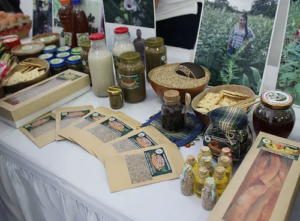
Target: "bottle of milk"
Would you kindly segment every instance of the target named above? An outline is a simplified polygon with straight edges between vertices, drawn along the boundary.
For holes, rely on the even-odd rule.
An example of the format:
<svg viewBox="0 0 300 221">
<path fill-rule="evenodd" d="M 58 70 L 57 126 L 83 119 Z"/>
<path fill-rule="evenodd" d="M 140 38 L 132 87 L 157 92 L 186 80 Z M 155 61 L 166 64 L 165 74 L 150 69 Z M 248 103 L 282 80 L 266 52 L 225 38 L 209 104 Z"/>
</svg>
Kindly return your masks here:
<svg viewBox="0 0 300 221">
<path fill-rule="evenodd" d="M 135 48 L 133 44 L 130 40 L 127 27 L 119 27 L 114 29 L 115 36 L 115 40 L 112 51 L 114 60 L 114 65 L 115 69 L 116 79 L 119 85 L 120 85 L 119 79 L 120 79 L 118 72 L 118 66 L 120 62 L 120 55 L 125 52 L 131 51 L 135 51 Z"/>
<path fill-rule="evenodd" d="M 105 41 L 105 35 L 101 33 L 94 33 L 89 36 L 91 43 L 91 48 L 89 52 L 88 59 L 93 88 L 94 94 L 100 97 L 104 97 L 108 96 L 107 89 L 115 84 L 114 78 L 113 67 L 112 57 L 110 52 L 106 46 Z"/>
</svg>

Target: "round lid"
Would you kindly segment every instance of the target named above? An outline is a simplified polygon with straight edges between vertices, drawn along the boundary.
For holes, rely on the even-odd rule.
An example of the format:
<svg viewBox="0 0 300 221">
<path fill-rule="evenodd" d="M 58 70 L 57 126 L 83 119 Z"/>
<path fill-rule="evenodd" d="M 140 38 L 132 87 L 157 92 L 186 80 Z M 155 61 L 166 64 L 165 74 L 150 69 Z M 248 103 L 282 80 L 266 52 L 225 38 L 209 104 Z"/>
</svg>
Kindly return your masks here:
<svg viewBox="0 0 300 221">
<path fill-rule="evenodd" d="M 81 5 L 81 0 L 72 0 L 72 5 Z"/>
<path fill-rule="evenodd" d="M 164 99 L 167 101 L 178 101 L 180 97 L 179 92 L 176 90 L 169 90 L 165 92 L 164 93 Z"/>
<path fill-rule="evenodd" d="M 268 92 L 264 92 L 261 96 L 261 103 L 265 106 L 269 108 L 274 109 L 280 110 L 287 109 L 292 106 L 293 102 L 293 97 L 290 95 L 284 92 L 280 91 L 266 91 Z"/>
<path fill-rule="evenodd" d="M 139 61 L 140 59 L 140 53 L 133 51 L 129 51 L 131 52 L 125 52 L 120 55 L 120 58 L 121 62 L 126 63 L 134 63 Z"/>
<path fill-rule="evenodd" d="M 49 53 L 45 54 L 43 54 L 38 57 L 40 59 L 48 60 L 49 59 L 53 58 L 53 54 Z"/>
<path fill-rule="evenodd" d="M 44 52 L 53 52 L 57 50 L 57 46 L 55 45 L 51 45 L 47 46 L 44 48 Z"/>
<path fill-rule="evenodd" d="M 89 38 L 90 40 L 94 41 L 101 40 L 105 38 L 105 34 L 101 33 L 94 33 L 90 35 Z"/>
<path fill-rule="evenodd" d="M 228 156 L 221 156 L 220 158 L 220 162 L 226 169 L 230 164 L 230 160 Z"/>
<path fill-rule="evenodd" d="M 60 4 L 63 5 L 67 4 L 71 4 L 71 0 L 60 0 Z"/>
<path fill-rule="evenodd" d="M 225 173 L 225 168 L 222 166 L 218 166 L 215 170 L 215 177 L 218 179 L 222 179 L 224 177 Z"/>
<path fill-rule="evenodd" d="M 58 58 L 65 58 L 70 56 L 71 55 L 70 52 L 61 52 L 63 53 L 59 53 L 55 56 Z"/>
<path fill-rule="evenodd" d="M 160 46 L 164 44 L 164 39 L 160 37 L 152 37 L 147 39 L 146 40 L 146 45 L 151 47 L 151 46 L 155 47 L 153 46 Z"/>
<path fill-rule="evenodd" d="M 45 47 L 44 43 L 40 42 L 32 42 L 27 44 L 23 44 L 13 47 L 12 49 L 12 53 L 18 56 L 19 55 L 23 56 L 21 55 L 33 54 L 41 52 L 44 48 Z"/>
<path fill-rule="evenodd" d="M 81 57 L 78 55 L 73 55 L 75 56 L 70 56 L 67 60 L 69 64 L 76 64 L 81 63 Z"/>
<path fill-rule="evenodd" d="M 114 29 L 114 33 L 117 34 L 121 34 L 128 33 L 128 28 L 126 27 L 118 27 Z"/>
<path fill-rule="evenodd" d="M 122 90 L 120 86 L 114 85 L 116 86 L 112 86 L 107 89 L 108 94 L 111 95 L 120 95 L 122 92 Z"/>
<path fill-rule="evenodd" d="M 71 52 L 73 54 L 80 54 L 82 50 L 82 48 L 80 47 L 76 47 L 72 49 Z"/>
<path fill-rule="evenodd" d="M 64 46 L 60 47 L 56 50 L 59 52 L 64 52 L 71 51 L 71 47 L 67 46 Z"/>
<path fill-rule="evenodd" d="M 49 61 L 50 65 L 50 67 L 60 67 L 64 65 L 65 64 L 65 60 L 60 58 L 57 58 L 53 59 Z"/>
</svg>

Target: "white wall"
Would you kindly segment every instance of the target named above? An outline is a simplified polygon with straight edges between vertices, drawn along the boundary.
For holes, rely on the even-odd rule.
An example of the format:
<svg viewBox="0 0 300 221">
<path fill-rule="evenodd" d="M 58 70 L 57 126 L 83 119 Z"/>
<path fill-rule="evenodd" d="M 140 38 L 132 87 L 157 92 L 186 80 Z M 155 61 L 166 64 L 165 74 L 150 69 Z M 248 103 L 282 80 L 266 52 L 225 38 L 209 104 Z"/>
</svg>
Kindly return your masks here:
<svg viewBox="0 0 300 221">
<path fill-rule="evenodd" d="M 33 13 L 33 0 L 21 0 L 21 2 L 20 7 L 24 14 L 30 16 L 32 19 Z"/>
</svg>

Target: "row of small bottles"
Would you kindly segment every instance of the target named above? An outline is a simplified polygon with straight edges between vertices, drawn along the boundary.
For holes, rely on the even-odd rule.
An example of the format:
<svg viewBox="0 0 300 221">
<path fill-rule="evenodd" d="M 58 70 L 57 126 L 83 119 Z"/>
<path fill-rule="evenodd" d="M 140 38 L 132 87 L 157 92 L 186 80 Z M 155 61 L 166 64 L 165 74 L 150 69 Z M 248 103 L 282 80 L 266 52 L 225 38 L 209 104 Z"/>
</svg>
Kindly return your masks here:
<svg viewBox="0 0 300 221">
<path fill-rule="evenodd" d="M 223 148 L 221 153 L 218 159 L 218 163 L 215 169 L 213 166 L 212 161 L 212 155 L 208 146 L 203 146 L 198 156 L 198 162 L 193 155 L 188 155 L 187 159 L 184 165 L 182 174 L 181 175 L 181 191 L 183 195 L 188 196 L 193 195 L 194 192 L 198 198 L 202 198 L 202 205 L 205 210 L 212 210 L 217 201 L 217 199 L 221 197 L 231 179 L 232 171 L 232 160 L 230 150 L 229 148 Z M 185 182 L 188 180 L 190 182 Z"/>
</svg>

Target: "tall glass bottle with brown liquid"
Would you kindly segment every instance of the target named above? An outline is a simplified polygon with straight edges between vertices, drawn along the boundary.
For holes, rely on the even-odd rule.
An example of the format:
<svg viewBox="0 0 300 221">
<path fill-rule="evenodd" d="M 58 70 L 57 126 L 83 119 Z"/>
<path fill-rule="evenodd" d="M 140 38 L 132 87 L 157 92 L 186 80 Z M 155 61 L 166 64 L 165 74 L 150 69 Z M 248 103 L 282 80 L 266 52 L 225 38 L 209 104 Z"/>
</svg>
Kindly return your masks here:
<svg viewBox="0 0 300 221">
<path fill-rule="evenodd" d="M 71 3 L 71 0 L 60 0 L 61 7 L 60 8 L 58 14 L 59 14 L 59 18 L 64 30 L 65 45 L 70 46 L 71 46 L 72 42 L 72 15 L 73 7 Z"/>
<path fill-rule="evenodd" d="M 71 47 L 74 48 L 74 47 L 81 46 L 81 42 L 84 42 L 89 40 L 89 26 L 88 21 L 86 15 L 81 6 L 81 0 L 72 0 L 73 9 L 72 16 L 72 43 Z"/>
</svg>

